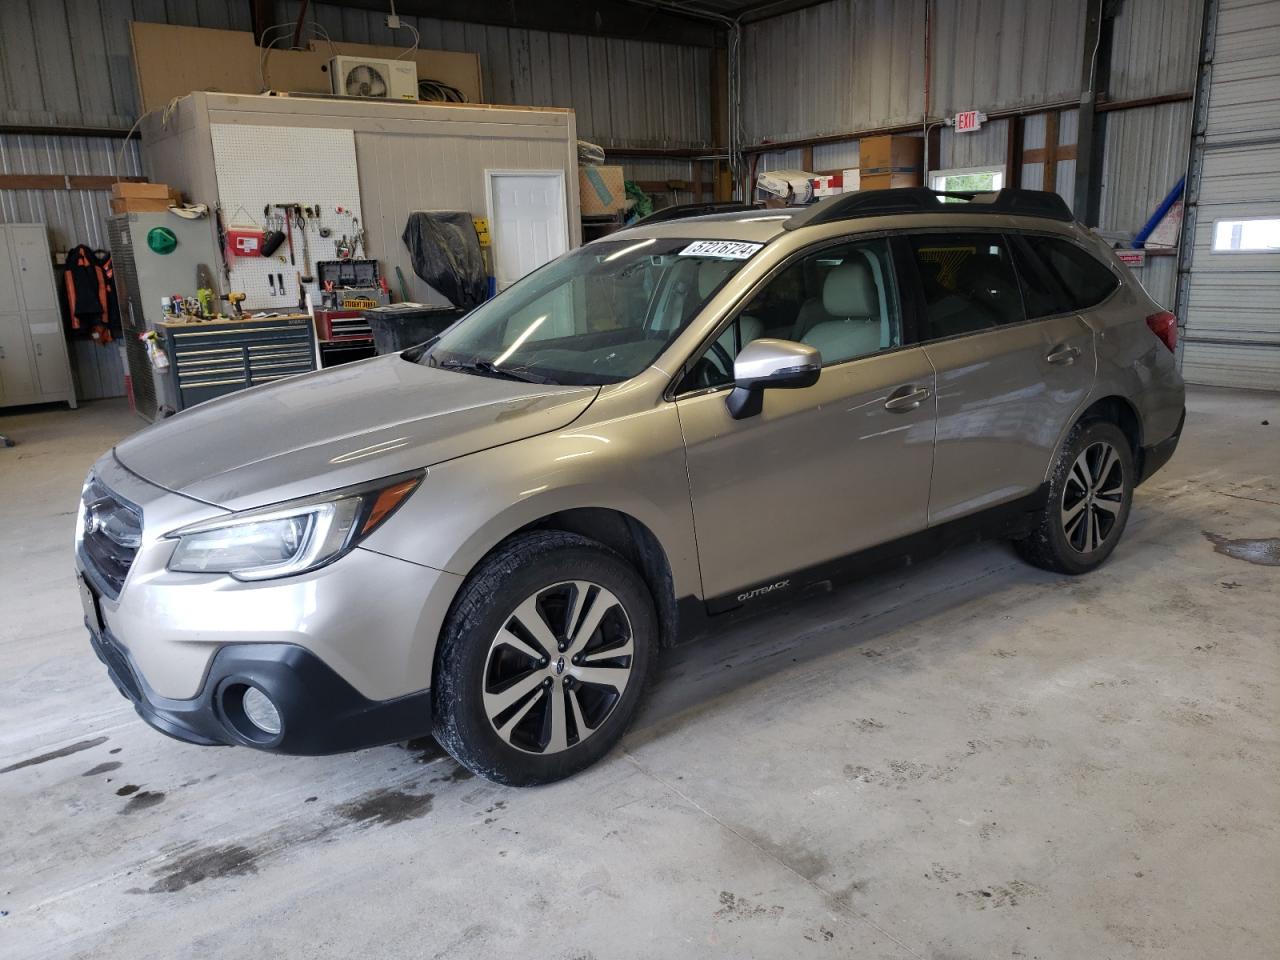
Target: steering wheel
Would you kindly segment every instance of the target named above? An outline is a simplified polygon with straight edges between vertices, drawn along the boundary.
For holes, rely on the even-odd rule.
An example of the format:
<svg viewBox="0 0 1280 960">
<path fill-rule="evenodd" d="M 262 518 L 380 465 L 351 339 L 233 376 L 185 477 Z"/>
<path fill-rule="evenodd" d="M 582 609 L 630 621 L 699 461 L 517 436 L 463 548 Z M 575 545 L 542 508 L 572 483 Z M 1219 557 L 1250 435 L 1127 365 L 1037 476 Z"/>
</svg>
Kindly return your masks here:
<svg viewBox="0 0 1280 960">
<path fill-rule="evenodd" d="M 732 381 L 734 364 L 728 352 L 720 342 L 716 341 L 711 344 L 710 352 L 714 354 L 721 367 L 722 372 Z"/>
<path fill-rule="evenodd" d="M 689 381 L 693 389 L 698 389 L 722 386 L 732 381 L 733 362 L 728 352 L 719 342 L 712 344 L 708 352 L 701 356 L 689 375 Z"/>
</svg>

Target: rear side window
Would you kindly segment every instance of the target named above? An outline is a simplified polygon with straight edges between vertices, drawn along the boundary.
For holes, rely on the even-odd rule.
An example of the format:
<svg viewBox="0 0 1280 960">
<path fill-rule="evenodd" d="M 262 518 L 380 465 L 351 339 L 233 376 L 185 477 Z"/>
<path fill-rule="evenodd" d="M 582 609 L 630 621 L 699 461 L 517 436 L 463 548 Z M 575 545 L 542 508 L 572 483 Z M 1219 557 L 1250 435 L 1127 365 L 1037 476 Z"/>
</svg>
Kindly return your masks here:
<svg viewBox="0 0 1280 960">
<path fill-rule="evenodd" d="M 1075 302 L 1040 257 L 1027 244 L 1027 237 L 1012 234 L 1009 238 L 1017 267 L 1028 318 L 1033 319 L 1069 313 L 1077 309 Z"/>
<path fill-rule="evenodd" d="M 1072 243 L 1062 239 L 1029 235 L 1024 238 L 1030 248 L 1067 293 L 1073 309 L 1085 309 L 1096 305 L 1110 295 L 1119 285 L 1119 280 L 1109 268 L 1084 250 Z"/>
<path fill-rule="evenodd" d="M 1005 239 L 999 235 L 946 233 L 933 235 L 914 235 L 909 238 L 914 252 L 926 305 L 924 340 L 935 340 L 1023 321 L 1025 313 L 1016 275 Z"/>
</svg>

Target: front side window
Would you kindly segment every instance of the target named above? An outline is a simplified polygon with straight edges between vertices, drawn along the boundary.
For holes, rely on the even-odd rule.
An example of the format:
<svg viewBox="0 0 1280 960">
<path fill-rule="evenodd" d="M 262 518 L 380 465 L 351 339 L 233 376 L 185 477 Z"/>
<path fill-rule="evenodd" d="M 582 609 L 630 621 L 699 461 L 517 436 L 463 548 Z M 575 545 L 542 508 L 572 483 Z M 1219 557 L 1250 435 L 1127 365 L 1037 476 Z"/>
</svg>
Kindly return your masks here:
<svg viewBox="0 0 1280 960">
<path fill-rule="evenodd" d="M 1026 319 L 1023 302 L 1007 244 L 1003 237 L 992 234 L 945 233 L 933 235 L 911 235 L 910 240 L 915 256 L 926 307 L 923 340 L 934 340 L 991 329 Z"/>
<path fill-rule="evenodd" d="M 767 282 L 751 299 L 731 324 L 692 366 L 680 390 L 722 386 L 733 382 L 733 362 L 739 350 L 751 341 L 765 337 L 802 342 L 818 349 L 826 366 L 865 356 L 901 345 L 901 325 L 895 281 L 887 240 L 881 238 L 840 244 L 800 257 Z"/>
<path fill-rule="evenodd" d="M 733 241 L 698 241 L 687 238 L 599 241 L 581 248 L 530 274 L 472 312 L 413 360 L 426 365 L 512 379 L 575 385 L 617 383 L 634 377 L 651 364 L 730 277 L 763 245 Z"/>
<path fill-rule="evenodd" d="M 1085 309 L 1095 306 L 1111 294 L 1120 283 L 1110 268 L 1076 245 L 1064 239 L 1031 235 L 1026 235 L 1026 243 L 1070 297 L 1073 309 Z"/>
</svg>

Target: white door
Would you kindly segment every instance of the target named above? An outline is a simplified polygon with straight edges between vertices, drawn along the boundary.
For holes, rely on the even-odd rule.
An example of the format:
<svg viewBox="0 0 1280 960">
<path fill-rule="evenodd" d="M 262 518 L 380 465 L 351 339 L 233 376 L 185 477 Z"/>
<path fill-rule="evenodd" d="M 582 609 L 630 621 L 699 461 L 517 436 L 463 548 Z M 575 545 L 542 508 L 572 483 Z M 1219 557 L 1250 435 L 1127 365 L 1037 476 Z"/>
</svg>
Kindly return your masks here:
<svg viewBox="0 0 1280 960">
<path fill-rule="evenodd" d="M 501 290 L 530 272 L 566 252 L 570 246 L 564 171 L 560 170 L 544 171 L 518 171 L 486 170 L 491 249 L 497 289 Z"/>
</svg>

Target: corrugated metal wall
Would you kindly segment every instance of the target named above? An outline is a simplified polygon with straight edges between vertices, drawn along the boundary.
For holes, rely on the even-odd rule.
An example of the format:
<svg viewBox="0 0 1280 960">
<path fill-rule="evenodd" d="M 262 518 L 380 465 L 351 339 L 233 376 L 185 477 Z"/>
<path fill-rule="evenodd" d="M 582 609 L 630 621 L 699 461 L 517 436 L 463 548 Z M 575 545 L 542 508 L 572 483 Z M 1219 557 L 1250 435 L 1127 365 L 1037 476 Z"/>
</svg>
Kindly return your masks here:
<svg viewBox="0 0 1280 960">
<path fill-rule="evenodd" d="M 1130 237 L 1142 226 L 1183 174 L 1186 167 L 1192 107 L 1190 102 L 1165 104 L 1111 113 L 1106 116 L 1106 138 L 1102 177 L 1099 229 L 1102 233 Z M 1151 296 L 1163 305 L 1171 307 L 1174 300 L 1176 280 L 1176 256 L 1149 255 L 1146 264 L 1135 272 Z"/>
<path fill-rule="evenodd" d="M 119 154 L 123 141 L 94 137 L 63 137 L 0 134 L 0 174 L 142 175 L 137 141 L 130 141 Z M 99 190 L 0 190 L 0 222 L 38 222 L 47 224 L 53 249 L 64 250 L 83 242 L 95 248 L 106 248 L 105 218 L 109 213 L 108 192 Z"/>
<path fill-rule="evenodd" d="M 495 103 L 573 107 L 581 136 L 612 146 L 697 147 L 710 145 L 710 52 L 705 48 L 580 36 L 402 16 L 419 31 L 423 47 L 476 53 L 480 58 L 487 100 Z M 127 127 L 136 119 L 137 103 L 128 26 L 130 20 L 241 30 L 250 29 L 248 0 L 203 0 L 191 2 L 156 0 L 3 0 L 0 4 L 0 58 L 4 81 L 0 86 L 0 122 L 11 124 Z M 308 14 L 336 41 L 406 44 L 410 32 L 387 30 L 382 11 L 348 9 L 331 4 L 311 4 Z M 298 13 L 297 1 L 276 5 L 288 24 Z"/>
<path fill-rule="evenodd" d="M 967 109 L 994 110 L 1075 99 L 1078 95 L 1085 0 L 937 0 L 932 31 L 934 42 L 931 112 L 938 117 Z"/>
<path fill-rule="evenodd" d="M 922 0 L 837 0 L 746 26 L 743 39 L 743 124 L 746 143 L 825 135 L 857 129 L 905 123 L 920 117 L 923 103 L 923 47 L 924 9 Z"/>
<path fill-rule="evenodd" d="M 925 0 L 833 0 L 827 3 L 747 26 L 744 40 L 746 143 L 793 140 L 922 121 Z M 1086 0 L 932 0 L 931 117 L 948 116 L 967 108 L 989 112 L 1075 102 L 1079 95 Z M 1172 103 L 1108 113 L 1100 230 L 1132 236 L 1186 168 L 1191 104 Z M 1132 99 L 1190 92 L 1195 82 L 1202 0 L 1124 0 L 1114 24 L 1109 98 Z M 997 119 L 975 133 L 957 134 L 943 126 L 938 156 L 929 158 L 935 170 L 1004 164 L 1010 122 Z M 1177 272 L 1171 258 L 1154 257 L 1138 272 L 1154 298 L 1172 303 Z M 856 164 L 856 141 L 815 146 L 813 168 L 826 171 Z M 1026 117 L 1022 147 L 1028 150 L 1044 147 L 1045 115 L 1033 113 Z M 1073 203 L 1076 160 L 1061 159 L 1056 165 L 1056 191 Z M 759 170 L 801 165 L 799 148 L 761 153 Z M 1076 144 L 1078 110 L 1059 109 L 1059 145 Z M 1038 189 L 1045 183 L 1043 163 L 1024 164 L 1021 186 Z"/>
<path fill-rule="evenodd" d="M 924 42 L 925 0 L 837 0 L 747 26 L 744 38 L 744 124 L 747 143 L 828 135 L 845 131 L 896 125 L 921 120 L 924 106 Z M 937 0 L 933 7 L 932 115 L 939 116 L 970 108 L 991 110 L 1074 99 L 1078 94 L 1084 0 Z"/>
<path fill-rule="evenodd" d="M 747 144 L 821 136 L 921 121 L 924 107 L 924 29 L 926 0 L 834 0 L 746 26 L 744 38 L 744 125 Z M 1085 0 L 934 0 L 932 24 L 931 116 L 947 116 L 964 109 L 1000 110 L 1076 101 L 1080 88 Z M 1126 0 L 1119 8 L 1113 36 L 1110 97 L 1128 99 L 1187 91 L 1194 85 L 1201 0 Z"/>
<path fill-rule="evenodd" d="M 476 53 L 480 57 L 486 98 L 491 103 L 570 107 L 576 111 L 579 136 L 607 146 L 702 147 L 711 145 L 709 96 L 710 80 L 710 51 L 705 48 L 584 36 L 401 16 L 417 28 L 425 48 Z M 309 14 L 337 40 L 401 45 L 408 42 L 408 30 L 388 31 L 381 11 L 354 10 L 327 4 L 312 4 Z M 296 17 L 297 3 L 286 3 L 289 17 Z"/>
<path fill-rule="evenodd" d="M 568 35 L 404 16 L 419 30 L 423 47 L 476 53 L 480 58 L 487 99 L 498 103 L 572 107 L 576 111 L 579 136 L 611 147 L 700 148 L 711 144 L 709 96 L 710 53 L 706 48 Z M 135 121 L 138 107 L 128 26 L 130 20 L 238 30 L 250 30 L 249 0 L 0 0 L 0 124 L 127 128 Z M 104 220 L 108 207 L 106 191 L 5 191 L 0 191 L 0 222 L 33 221 L 48 223 L 54 248 L 64 249 L 79 242 L 105 246 Z M 0 135 L 0 173 L 115 174 L 118 139 Z M 335 41 L 406 44 L 410 33 L 388 31 L 382 12 L 312 4 L 309 14 Z M 635 170 L 642 179 L 690 179 L 689 162 L 654 161 L 662 170 Z M 141 174 L 135 143 L 125 150 L 123 174 Z M 297 17 L 297 2 L 276 5 L 289 24 Z"/>
<path fill-rule="evenodd" d="M 1191 92 L 1195 82 L 1203 4 L 1203 0 L 1124 0 L 1114 26 L 1112 45 L 1110 93 L 1114 99 L 1133 99 L 1181 91 Z"/>
<path fill-rule="evenodd" d="M 137 102 L 128 25 L 131 20 L 239 30 L 250 30 L 248 0 L 168 0 L 3 0 L 0 4 L 0 63 L 3 67 L 3 81 L 0 85 L 0 121 L 10 124 L 88 126 L 126 128 L 136 119 Z"/>
</svg>

